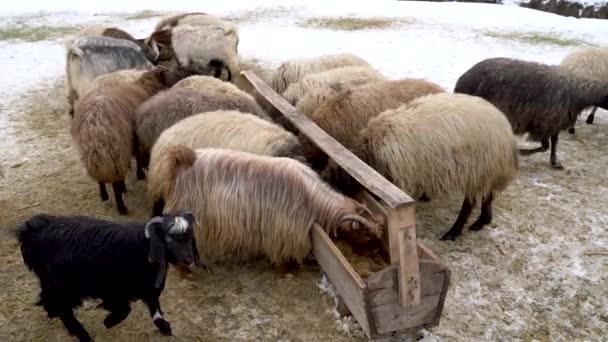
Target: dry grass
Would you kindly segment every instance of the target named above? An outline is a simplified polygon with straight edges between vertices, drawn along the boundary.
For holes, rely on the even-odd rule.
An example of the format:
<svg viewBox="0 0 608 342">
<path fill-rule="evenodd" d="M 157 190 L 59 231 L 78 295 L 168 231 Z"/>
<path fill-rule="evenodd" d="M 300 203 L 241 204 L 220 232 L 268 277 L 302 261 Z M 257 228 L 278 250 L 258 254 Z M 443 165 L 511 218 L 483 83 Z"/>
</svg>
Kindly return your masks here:
<svg viewBox="0 0 608 342">
<path fill-rule="evenodd" d="M 254 10 L 244 11 L 240 11 L 234 14 L 229 15 L 221 17 L 221 19 L 232 22 L 238 24 L 252 24 L 257 23 L 261 21 L 266 21 L 280 18 L 288 16 L 294 10 L 284 7 L 276 7 L 274 8 L 259 8 Z"/>
<path fill-rule="evenodd" d="M 64 37 L 67 35 L 73 34 L 80 30 L 83 27 L 77 26 L 42 26 L 34 27 L 21 24 L 19 25 L 14 25 L 7 27 L 0 27 L 0 41 L 6 40 L 7 41 L 12 41 L 19 40 L 27 42 L 34 42 L 60 38 Z"/>
<path fill-rule="evenodd" d="M 593 44 L 583 40 L 566 38 L 555 35 L 531 32 L 527 33 L 515 32 L 506 32 L 490 31 L 484 33 L 484 35 L 503 40 L 515 41 L 532 45 L 545 45 L 545 44 L 561 46 L 592 46 Z"/>
<path fill-rule="evenodd" d="M 381 30 L 391 28 L 398 26 L 410 25 L 414 22 L 410 19 L 394 18 L 365 18 L 343 17 L 328 17 L 324 18 L 313 18 L 302 21 L 298 23 L 299 26 L 307 28 L 338 30 L 350 31 L 367 30 Z"/>
<path fill-rule="evenodd" d="M 123 20 L 137 20 L 146 19 L 163 16 L 168 14 L 169 12 L 158 11 L 150 10 L 142 10 L 132 14 L 126 15 Z"/>
</svg>

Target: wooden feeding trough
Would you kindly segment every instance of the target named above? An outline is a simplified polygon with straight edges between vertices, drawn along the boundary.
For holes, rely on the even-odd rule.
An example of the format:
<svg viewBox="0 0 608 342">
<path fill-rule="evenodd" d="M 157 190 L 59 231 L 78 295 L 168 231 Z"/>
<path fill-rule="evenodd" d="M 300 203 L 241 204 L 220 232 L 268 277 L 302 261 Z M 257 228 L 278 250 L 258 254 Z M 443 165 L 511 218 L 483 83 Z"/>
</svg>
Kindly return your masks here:
<svg viewBox="0 0 608 342">
<path fill-rule="evenodd" d="M 321 227 L 316 223 L 311 233 L 314 257 L 337 290 L 340 298 L 338 310 L 343 314 L 351 313 L 370 339 L 380 339 L 437 325 L 440 319 L 450 279 L 450 271 L 435 254 L 416 239 L 415 201 L 358 158 L 292 106 L 251 71 L 243 71 L 242 74 L 263 97 L 280 112 L 296 127 L 341 167 L 367 189 L 358 194 L 357 199 L 368 206 L 374 213 L 385 216 L 388 230 L 384 232 L 383 246 L 390 259 L 387 267 L 370 275 L 365 280 L 361 277 Z M 376 200 L 372 194 L 378 197 L 382 203 Z"/>
</svg>

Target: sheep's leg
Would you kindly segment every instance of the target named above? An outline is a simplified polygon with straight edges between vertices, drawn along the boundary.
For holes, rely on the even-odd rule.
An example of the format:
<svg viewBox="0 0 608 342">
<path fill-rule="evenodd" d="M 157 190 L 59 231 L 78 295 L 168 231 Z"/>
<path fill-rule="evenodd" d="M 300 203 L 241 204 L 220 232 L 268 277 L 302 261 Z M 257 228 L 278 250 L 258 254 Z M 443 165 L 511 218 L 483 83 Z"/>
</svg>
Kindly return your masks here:
<svg viewBox="0 0 608 342">
<path fill-rule="evenodd" d="M 471 213 L 472 209 L 475 204 L 475 200 L 471 200 L 465 197 L 459 215 L 457 219 L 449 231 L 442 236 L 440 240 L 454 240 L 459 235 L 460 235 L 467 220 Z"/>
<path fill-rule="evenodd" d="M 481 212 L 478 218 L 468 229 L 474 231 L 479 231 L 487 224 L 491 223 L 492 217 L 492 203 L 494 198 L 494 194 L 492 192 L 484 198 L 481 207 Z"/>
<path fill-rule="evenodd" d="M 154 324 L 156 325 L 159 330 L 163 335 L 168 336 L 172 335 L 171 327 L 169 322 L 164 319 L 162 310 L 161 309 L 158 296 L 156 297 L 147 299 L 145 301 L 148 306 L 151 317 L 152 316 Z"/>
<path fill-rule="evenodd" d="M 424 192 L 423 194 L 419 199 L 420 201 L 425 202 L 429 202 L 430 200 Z"/>
<path fill-rule="evenodd" d="M 110 311 L 104 320 L 104 326 L 109 329 L 115 326 L 120 323 L 127 318 L 131 310 L 131 308 L 127 301 L 119 304 L 117 303 L 108 304 L 104 303 L 103 307 Z"/>
<path fill-rule="evenodd" d="M 152 216 L 158 216 L 162 215 L 162 214 L 164 207 L 165 204 L 163 199 L 162 198 L 155 200 L 153 207 L 153 211 Z"/>
<path fill-rule="evenodd" d="M 544 152 L 548 150 L 549 148 L 549 140 L 545 137 L 541 142 L 541 147 L 534 148 L 530 149 L 519 149 L 520 154 L 525 156 L 540 152 Z"/>
<path fill-rule="evenodd" d="M 560 134 L 556 134 L 551 137 L 551 148 L 550 163 L 554 169 L 563 169 L 563 167 L 557 156 L 556 152 L 556 148 L 558 140 L 558 135 Z"/>
<path fill-rule="evenodd" d="M 138 179 L 140 180 L 144 180 L 145 178 L 145 174 L 143 170 L 143 165 L 144 165 L 142 157 L 137 154 L 136 155 L 136 174 Z"/>
<path fill-rule="evenodd" d="M 115 199 L 118 211 L 121 215 L 126 215 L 128 212 L 126 207 L 124 203 L 122 195 L 126 188 L 124 181 L 121 181 L 117 182 L 113 182 L 112 184 L 115 197 Z"/>
<path fill-rule="evenodd" d="M 106 183 L 100 182 L 99 181 L 99 186 L 100 196 L 102 201 L 107 201 L 109 198 L 109 196 L 106 189 L 105 184 Z"/>
<path fill-rule="evenodd" d="M 586 122 L 588 124 L 593 124 L 594 120 L 595 113 L 598 107 L 596 105 L 592 110 L 590 114 L 588 116 Z"/>
<path fill-rule="evenodd" d="M 74 315 L 72 309 L 67 309 L 62 312 L 59 317 L 70 334 L 76 336 L 80 342 L 85 342 L 94 341 L 78 320 Z"/>
</svg>

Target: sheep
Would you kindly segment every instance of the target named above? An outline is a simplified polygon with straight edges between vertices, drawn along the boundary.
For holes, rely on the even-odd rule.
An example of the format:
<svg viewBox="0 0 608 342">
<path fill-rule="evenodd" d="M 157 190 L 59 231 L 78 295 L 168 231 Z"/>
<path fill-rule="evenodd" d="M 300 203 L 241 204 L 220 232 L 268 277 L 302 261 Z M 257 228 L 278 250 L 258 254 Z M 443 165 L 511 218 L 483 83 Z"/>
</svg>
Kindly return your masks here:
<svg viewBox="0 0 608 342">
<path fill-rule="evenodd" d="M 281 268 L 294 263 L 300 264 L 311 250 L 310 231 L 316 221 L 331 235 L 344 234 L 348 236 L 356 236 L 355 241 L 361 241 L 362 245 L 379 243 L 384 222 L 360 203 L 336 192 L 319 178 L 315 172 L 301 162 L 289 158 L 259 155 L 248 152 L 215 148 L 193 149 L 180 145 L 170 146 L 160 161 L 159 177 L 163 179 L 161 189 L 166 202 L 164 213 L 170 213 L 180 209 L 193 211 L 196 220 L 194 237 L 201 259 L 209 262 L 218 261 L 230 256 L 244 260 L 265 254 L 273 266 Z"/>
<path fill-rule="evenodd" d="M 158 176 L 161 166 L 159 162 L 169 146 L 176 145 L 183 145 L 193 149 L 212 147 L 232 149 L 263 155 L 292 158 L 303 162 L 307 162 L 302 155 L 301 146 L 296 136 L 277 125 L 254 115 L 232 110 L 234 111 L 218 111 L 198 114 L 181 120 L 163 132 L 156 141 L 150 153 L 150 165 L 147 180 L 148 193 L 153 200 L 154 205 L 153 216 L 162 213 L 163 203 L 161 189 L 163 179 Z"/>
<path fill-rule="evenodd" d="M 85 94 L 92 89 L 105 89 L 113 87 L 117 85 L 133 82 L 138 79 L 140 76 L 148 70 L 126 69 L 121 70 L 98 76 L 94 79 L 84 91 Z"/>
<path fill-rule="evenodd" d="M 229 83 L 223 81 L 222 87 L 207 87 L 205 91 L 186 88 L 173 88 L 159 93 L 142 104 L 137 110 L 135 116 L 135 129 L 138 148 L 136 152 L 137 163 L 144 168 L 148 167 L 150 151 L 157 139 L 163 131 L 184 118 L 200 113 L 221 110 L 235 110 L 256 115 L 269 121 L 270 119 L 253 99 L 252 97 Z"/>
<path fill-rule="evenodd" d="M 359 66 L 372 67 L 369 63 L 360 57 L 350 53 L 342 53 L 338 54 L 328 54 L 314 57 L 294 59 L 285 61 L 273 72 L 269 79 L 269 86 L 278 93 L 281 94 L 287 89 L 290 84 L 298 82 L 306 75 L 317 73 L 340 67 L 353 66 Z"/>
<path fill-rule="evenodd" d="M 555 169 L 564 169 L 557 156 L 556 147 L 560 131 L 571 128 L 582 110 L 591 106 L 597 106 L 608 109 L 608 88 L 606 83 L 579 77 L 566 69 L 559 66 L 508 58 L 499 57 L 484 60 L 474 65 L 459 78 L 454 89 L 454 93 L 462 93 L 481 97 L 491 102 L 506 115 L 516 135 L 529 134 L 529 140 L 540 142 L 542 147 L 520 150 L 521 155 L 529 155 L 540 152 L 549 150 L 549 138 L 551 142 L 550 164 Z"/>
<path fill-rule="evenodd" d="M 65 40 L 64 46 L 68 49 L 73 44 L 75 40 L 81 37 L 94 36 L 102 36 L 114 38 L 127 40 L 132 42 L 138 45 L 150 62 L 155 62 L 155 57 L 152 52 L 145 43 L 145 38 L 137 39 L 127 32 L 119 28 L 115 27 L 110 27 L 99 25 L 89 27 L 85 28 L 78 32 L 74 35 Z"/>
<path fill-rule="evenodd" d="M 127 40 L 108 37 L 82 37 L 75 40 L 68 49 L 66 55 L 66 84 L 67 98 L 69 106 L 69 113 L 73 118 L 74 112 L 75 102 L 85 94 L 91 83 L 97 76 L 115 71 L 126 69 L 147 70 L 151 69 L 153 65 L 146 57 L 135 43 Z"/>
<path fill-rule="evenodd" d="M 344 67 L 331 69 L 326 71 L 308 75 L 302 78 L 299 82 L 293 83 L 282 93 L 283 98 L 291 104 L 295 106 L 300 98 L 312 90 L 328 86 L 332 84 L 340 84 L 342 87 L 347 88 L 387 80 L 385 76 L 375 69 L 370 67 L 352 66 Z"/>
<path fill-rule="evenodd" d="M 154 26 L 154 31 L 160 31 L 173 28 L 179 25 L 217 25 L 222 24 L 225 22 L 218 18 L 203 12 L 186 12 L 182 13 L 174 14 L 164 17 Z"/>
<path fill-rule="evenodd" d="M 359 132 L 365 127 L 370 118 L 378 115 L 388 109 L 395 109 L 421 96 L 445 91 L 442 87 L 432 82 L 422 79 L 407 78 L 396 80 L 388 80 L 369 84 L 344 90 L 326 100 L 312 113 L 305 113 L 312 121 L 346 148 L 352 150 L 356 145 Z M 303 134 L 299 134 L 298 137 L 302 143 L 305 156 L 316 170 L 322 170 L 327 161 L 327 156 Z"/>
<path fill-rule="evenodd" d="M 173 84 L 176 76 L 183 72 L 182 68 L 170 71 L 160 65 L 142 74 L 136 81 L 105 89 L 92 89 L 77 105 L 74 117 L 71 123 L 71 134 L 87 173 L 92 178 L 98 182 L 100 194 L 102 201 L 108 200 L 108 194 L 105 187 L 105 183 L 112 183 L 118 211 L 121 215 L 127 215 L 127 209 L 122 198 L 122 194 L 126 189 L 124 181 L 131 166 L 131 157 L 136 149 L 134 145 L 134 118 L 136 108 L 145 100 L 160 90 Z M 146 177 L 138 164 L 137 175 L 140 180 Z"/>
<path fill-rule="evenodd" d="M 93 339 L 74 315 L 73 309 L 82 305 L 83 301 L 90 298 L 103 300 L 99 306 L 109 311 L 104 321 L 105 328 L 110 329 L 127 318 L 131 310 L 131 303 L 140 299 L 146 304 L 155 325 L 163 335 L 172 335 L 171 325 L 163 316 L 159 298 L 164 289 L 168 264 L 177 265 L 197 263 L 193 240 L 193 227 L 195 220 L 193 214 L 182 210 L 174 215 L 157 216 L 145 222 L 118 222 L 83 216 L 61 216 L 42 213 L 34 215 L 17 226 L 13 231 L 19 243 L 24 264 L 40 279 L 40 298 L 36 305 L 43 307 L 50 319 L 59 318 L 70 335 L 76 336 L 81 341 L 92 341 Z"/>
<path fill-rule="evenodd" d="M 455 240 L 460 234 L 478 198 L 482 198 L 480 216 L 468 229 L 476 232 L 492 221 L 492 203 L 497 193 L 505 189 L 512 181 L 519 169 L 519 156 L 516 139 L 509 122 L 503 113 L 489 102 L 480 97 L 446 92 L 441 92 L 423 96 L 395 109 L 389 109 L 370 119 L 366 127 L 361 130 L 354 154 L 402 190 L 415 198 L 425 197 L 436 198 L 457 193 L 464 194 L 464 199 L 460 213 L 450 230 L 442 236 L 441 240 Z M 327 167 L 322 173 L 323 178 L 340 189 L 359 185 L 331 160 Z"/>
<path fill-rule="evenodd" d="M 566 56 L 561 62 L 561 66 L 570 70 L 580 76 L 594 79 L 608 83 L 608 48 L 604 47 L 588 47 L 573 52 Z M 587 125 L 593 123 L 597 106 L 594 106 L 586 121 Z M 569 129 L 569 133 L 574 134 L 575 130 L 574 125 Z"/>
<path fill-rule="evenodd" d="M 196 90 L 200 92 L 217 92 L 224 93 L 231 96 L 235 96 L 247 98 L 254 102 L 254 99 L 247 93 L 241 90 L 232 83 L 223 81 L 220 78 L 201 75 L 195 75 L 183 79 L 176 83 L 171 89 L 178 89 L 182 88 Z"/>
</svg>

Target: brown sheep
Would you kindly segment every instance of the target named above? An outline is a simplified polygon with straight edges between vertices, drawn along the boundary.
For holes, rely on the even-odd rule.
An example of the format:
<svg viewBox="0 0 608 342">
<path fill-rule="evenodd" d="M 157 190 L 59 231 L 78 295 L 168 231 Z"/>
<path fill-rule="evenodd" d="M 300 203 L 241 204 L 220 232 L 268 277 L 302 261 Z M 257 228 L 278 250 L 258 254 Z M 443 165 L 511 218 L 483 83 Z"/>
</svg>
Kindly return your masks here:
<svg viewBox="0 0 608 342">
<path fill-rule="evenodd" d="M 160 65 L 146 72 L 134 82 L 122 84 L 110 88 L 90 90 L 77 106 L 71 124 L 71 135 L 86 169 L 88 175 L 98 182 L 101 200 L 106 201 L 109 197 L 104 183 L 112 183 L 113 189 L 118 210 L 121 215 L 127 215 L 127 209 L 122 198 L 122 193 L 127 190 L 124 182 L 131 165 L 131 159 L 134 149 L 134 115 L 136 108 L 148 98 L 160 90 L 174 84 L 176 77 L 186 71 L 179 69 L 170 71 Z M 142 178 L 143 174 L 138 166 L 138 178 Z"/>
</svg>

